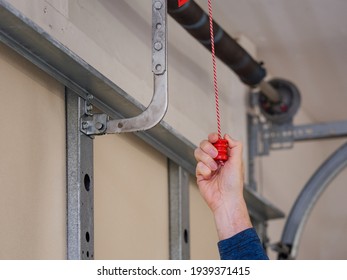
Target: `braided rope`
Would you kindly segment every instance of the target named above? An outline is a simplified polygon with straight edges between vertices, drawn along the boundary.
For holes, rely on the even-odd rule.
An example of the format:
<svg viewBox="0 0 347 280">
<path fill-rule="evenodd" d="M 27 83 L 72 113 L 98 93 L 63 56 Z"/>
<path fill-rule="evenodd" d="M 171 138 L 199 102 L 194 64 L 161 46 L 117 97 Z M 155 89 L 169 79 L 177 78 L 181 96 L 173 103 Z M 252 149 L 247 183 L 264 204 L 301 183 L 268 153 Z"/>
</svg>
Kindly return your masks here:
<svg viewBox="0 0 347 280">
<path fill-rule="evenodd" d="M 211 0 L 208 0 L 209 20 L 210 32 L 211 50 L 212 56 L 213 72 L 214 90 L 215 100 L 216 112 L 217 124 L 218 132 L 218 136 L 221 140 L 221 123 L 220 119 L 219 100 L 219 95 L 217 79 L 217 74 L 216 59 L 215 55 L 214 36 L 213 24 L 212 7 Z"/>
</svg>

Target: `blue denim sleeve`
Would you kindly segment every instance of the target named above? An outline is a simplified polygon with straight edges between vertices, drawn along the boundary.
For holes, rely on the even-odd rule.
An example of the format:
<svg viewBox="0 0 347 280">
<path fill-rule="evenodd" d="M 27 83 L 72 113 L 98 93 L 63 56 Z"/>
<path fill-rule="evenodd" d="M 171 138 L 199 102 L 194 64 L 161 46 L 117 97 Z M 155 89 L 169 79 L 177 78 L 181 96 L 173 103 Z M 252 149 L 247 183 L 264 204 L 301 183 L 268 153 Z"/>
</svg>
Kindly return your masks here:
<svg viewBox="0 0 347 280">
<path fill-rule="evenodd" d="M 259 238 L 254 228 L 249 228 L 227 239 L 218 242 L 218 247 L 221 259 L 224 260 L 267 260 L 269 259 L 264 250 L 261 243 Z"/>
</svg>

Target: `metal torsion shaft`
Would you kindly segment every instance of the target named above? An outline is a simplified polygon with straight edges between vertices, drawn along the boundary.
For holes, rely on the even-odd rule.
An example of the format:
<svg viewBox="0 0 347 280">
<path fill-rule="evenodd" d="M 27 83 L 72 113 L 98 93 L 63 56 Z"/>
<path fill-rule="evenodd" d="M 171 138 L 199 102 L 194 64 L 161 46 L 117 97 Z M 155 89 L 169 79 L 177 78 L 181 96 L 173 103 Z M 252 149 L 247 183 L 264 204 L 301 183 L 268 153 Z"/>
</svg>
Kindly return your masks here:
<svg viewBox="0 0 347 280">
<path fill-rule="evenodd" d="M 255 86 L 261 83 L 266 75 L 266 70 L 263 68 L 261 63 L 255 61 L 245 49 L 244 49 L 214 21 L 213 23 L 215 48 L 216 56 L 235 72 L 244 83 L 251 86 Z M 178 9 L 178 0 L 168 0 L 168 13 L 187 31 L 210 51 L 211 47 L 208 16 L 201 7 L 191 0 Z"/>
</svg>

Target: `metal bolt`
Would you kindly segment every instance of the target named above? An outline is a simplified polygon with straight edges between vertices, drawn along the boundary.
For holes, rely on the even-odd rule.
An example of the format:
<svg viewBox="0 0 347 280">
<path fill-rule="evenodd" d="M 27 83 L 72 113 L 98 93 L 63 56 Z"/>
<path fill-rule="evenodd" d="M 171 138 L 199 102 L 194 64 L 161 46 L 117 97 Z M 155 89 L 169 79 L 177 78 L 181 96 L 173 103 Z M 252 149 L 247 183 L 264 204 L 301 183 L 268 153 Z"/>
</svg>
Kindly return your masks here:
<svg viewBox="0 0 347 280">
<path fill-rule="evenodd" d="M 160 51 L 163 47 L 162 43 L 158 42 L 157 41 L 154 45 L 154 49 L 158 51 Z"/>
<path fill-rule="evenodd" d="M 102 123 L 98 122 L 95 124 L 95 128 L 99 130 L 103 129 L 104 125 Z"/>
<path fill-rule="evenodd" d="M 162 67 L 162 65 L 161 64 L 157 64 L 155 67 L 155 68 L 157 71 L 161 71 Z"/>
<path fill-rule="evenodd" d="M 89 125 L 88 126 L 88 122 L 84 121 L 82 123 L 82 127 L 83 129 L 87 129 Z"/>
<path fill-rule="evenodd" d="M 157 2 L 156 1 L 154 5 L 155 9 L 160 10 L 162 7 L 162 3 L 158 1 Z"/>
<path fill-rule="evenodd" d="M 94 115 L 93 114 L 92 112 L 93 108 L 93 105 L 92 104 L 88 104 L 86 107 L 86 114 L 90 116 Z"/>
</svg>

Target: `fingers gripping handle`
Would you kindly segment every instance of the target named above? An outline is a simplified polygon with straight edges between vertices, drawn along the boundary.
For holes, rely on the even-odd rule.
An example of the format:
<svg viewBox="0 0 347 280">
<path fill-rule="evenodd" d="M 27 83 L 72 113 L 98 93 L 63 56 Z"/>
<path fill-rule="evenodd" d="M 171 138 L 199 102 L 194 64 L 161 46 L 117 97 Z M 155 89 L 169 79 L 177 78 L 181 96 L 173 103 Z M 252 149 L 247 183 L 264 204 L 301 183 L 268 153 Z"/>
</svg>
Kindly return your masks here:
<svg viewBox="0 0 347 280">
<path fill-rule="evenodd" d="M 223 163 L 228 160 L 228 141 L 225 139 L 218 139 L 217 142 L 216 142 L 213 144 L 216 149 L 217 149 L 218 153 L 218 155 L 213 159 L 216 161 L 220 163 Z"/>
</svg>

